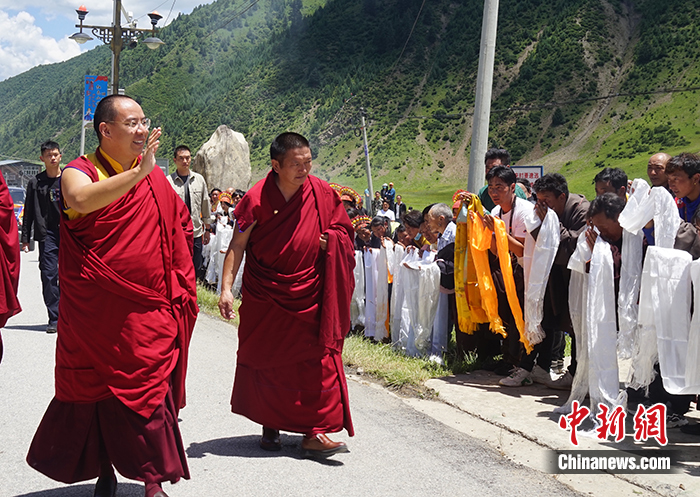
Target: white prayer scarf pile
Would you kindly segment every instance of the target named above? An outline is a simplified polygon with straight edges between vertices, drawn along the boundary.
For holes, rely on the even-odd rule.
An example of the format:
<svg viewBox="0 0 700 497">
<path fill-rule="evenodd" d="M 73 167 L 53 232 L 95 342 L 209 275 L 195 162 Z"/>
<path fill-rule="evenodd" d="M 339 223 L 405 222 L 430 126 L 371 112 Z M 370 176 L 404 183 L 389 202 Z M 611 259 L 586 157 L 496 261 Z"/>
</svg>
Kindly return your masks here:
<svg viewBox="0 0 700 497">
<path fill-rule="evenodd" d="M 436 314 L 439 294 L 440 269 L 434 261 L 435 252 L 426 252 L 421 260 L 416 250 L 406 251 L 403 259 L 396 269 L 392 294 L 392 338 L 396 347 L 405 351 L 407 355 L 414 356 L 430 354 L 431 348 L 431 331 Z"/>
</svg>

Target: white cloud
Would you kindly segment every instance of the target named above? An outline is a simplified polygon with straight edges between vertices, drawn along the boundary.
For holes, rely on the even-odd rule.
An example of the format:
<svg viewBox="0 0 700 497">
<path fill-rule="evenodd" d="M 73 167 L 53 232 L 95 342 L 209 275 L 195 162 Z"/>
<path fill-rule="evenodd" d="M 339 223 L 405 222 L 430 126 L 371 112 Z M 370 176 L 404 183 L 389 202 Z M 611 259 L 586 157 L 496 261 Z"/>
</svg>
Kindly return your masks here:
<svg viewBox="0 0 700 497">
<path fill-rule="evenodd" d="M 79 22 L 75 11 L 81 4 L 86 6 L 89 12 L 84 24 L 108 26 L 112 24 L 114 4 L 112 0 L 23 0 L 0 0 L 0 81 L 23 72 L 37 65 L 63 61 L 102 44 L 98 39 L 81 46 L 67 38 L 78 30 L 73 26 Z M 173 4 L 173 0 L 123 0 L 124 8 L 138 18 L 138 28 L 150 28 L 150 21 L 146 14 L 155 10 L 165 17 L 158 25 L 162 27 Z M 189 13 L 195 7 L 201 4 L 213 3 L 211 0 L 177 0 L 168 20 L 168 25 L 180 12 Z M 89 29 L 84 31 L 92 36 Z M 122 24 L 126 22 L 122 16 Z"/>
<path fill-rule="evenodd" d="M 27 12 L 22 11 L 13 17 L 0 10 L 0 81 L 25 71 L 37 65 L 58 62 L 71 58 L 81 53 L 79 46 L 74 42 L 65 37 L 59 40 L 43 35 L 42 29 L 35 24 L 35 18 Z"/>
</svg>

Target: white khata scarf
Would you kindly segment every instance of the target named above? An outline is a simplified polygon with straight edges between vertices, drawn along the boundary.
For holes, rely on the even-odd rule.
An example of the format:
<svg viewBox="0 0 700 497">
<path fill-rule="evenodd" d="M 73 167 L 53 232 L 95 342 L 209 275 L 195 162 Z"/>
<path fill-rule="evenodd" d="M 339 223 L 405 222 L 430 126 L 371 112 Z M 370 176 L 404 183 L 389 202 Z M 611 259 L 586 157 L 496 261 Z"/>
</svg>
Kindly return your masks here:
<svg viewBox="0 0 700 497">
<path fill-rule="evenodd" d="M 586 394 L 590 394 L 592 412 L 597 410 L 597 406 L 602 403 L 613 409 L 619 405 L 626 407 L 626 392 L 619 389 L 619 373 L 616 350 L 617 329 L 615 311 L 614 277 L 612 251 L 609 244 L 598 235 L 592 253 L 583 231 L 577 241 L 577 247 L 568 264 L 568 268 L 572 270 L 569 291 L 569 305 L 572 322 L 577 340 L 577 373 L 574 377 L 571 393 L 566 404 L 554 411 L 558 413 L 570 413 L 573 400 L 583 404 Z M 589 260 L 589 272 L 585 271 Z"/>
<path fill-rule="evenodd" d="M 407 355 L 413 356 L 424 355 L 430 352 L 431 345 L 430 341 L 431 329 L 436 313 L 439 295 L 440 269 L 434 261 L 434 253 L 426 253 L 427 257 L 421 259 L 415 250 L 407 251 L 401 263 L 397 266 L 392 293 L 392 340 L 397 348 L 405 351 Z"/>
<path fill-rule="evenodd" d="M 666 389 L 673 394 L 700 394 L 700 312 L 696 311 L 700 308 L 700 260 L 696 260 L 691 263 L 690 268 L 694 291 L 694 312 L 687 337 L 682 337 L 687 339 L 687 345 L 683 346 L 681 339 L 677 350 L 679 354 L 679 365 L 684 358 L 684 368 L 676 372 L 677 378 L 680 378 L 679 372 L 684 371 L 684 384 L 681 385 L 679 379 L 674 383 L 671 377 L 671 371 L 667 368 L 669 379 L 666 378 L 667 374 L 662 366 L 662 375 Z M 683 347 L 687 348 L 687 354 L 683 353 Z"/>
<path fill-rule="evenodd" d="M 634 308 L 626 307 L 620 315 L 621 336 L 620 341 L 622 356 L 631 351 L 632 367 L 628 386 L 632 388 L 647 388 L 654 377 L 654 365 L 659 359 L 656 338 L 659 326 L 664 327 L 668 324 L 661 317 L 661 305 L 667 312 L 671 307 L 670 294 L 674 292 L 680 282 L 678 278 L 691 258 L 688 253 L 673 250 L 676 236 L 681 222 L 675 202 L 668 191 L 661 187 L 650 188 L 643 179 L 634 179 L 632 193 L 625 208 L 619 216 L 620 225 L 635 236 L 643 236 L 641 229 L 653 219 L 655 245 L 648 248 L 640 283 L 638 316 L 635 327 Z M 634 302 L 634 287 L 638 253 L 641 249 L 636 241 L 625 246 L 623 241 L 623 271 L 621 275 L 619 304 Z M 659 260 L 662 264 L 673 263 L 676 267 L 659 267 Z M 680 307 L 675 310 L 682 312 L 683 304 L 676 302 Z M 627 252 L 629 264 L 625 261 L 627 247 L 632 249 Z M 690 293 L 686 297 L 689 306 Z M 690 319 L 686 316 L 680 319 Z"/>
<path fill-rule="evenodd" d="M 525 219 L 526 228 L 529 233 L 540 227 L 536 242 L 532 237 L 526 237 L 525 241 L 523 262 L 524 266 L 525 294 L 525 307 L 524 311 L 525 325 L 525 332 L 528 342 L 533 345 L 541 342 L 545 335 L 542 326 L 544 297 L 550 273 L 560 242 L 560 224 L 557 214 L 549 208 L 544 221 L 540 221 L 534 210 Z"/>
<path fill-rule="evenodd" d="M 363 252 L 356 249 L 355 254 L 355 266 L 353 271 L 355 284 L 351 301 L 351 326 L 365 326 L 365 268 Z"/>
<path fill-rule="evenodd" d="M 690 271 L 691 255 L 684 251 L 650 245 L 647 250 L 641 284 L 638 323 L 639 327 L 634 349 L 632 377 L 628 385 L 633 388 L 647 388 L 654 378 L 654 365 L 658 360 L 662 369 L 662 376 L 668 374 L 671 363 L 678 359 L 679 353 L 673 341 L 685 336 L 687 341 L 690 319 L 691 286 Z M 669 387 L 678 381 L 669 377 L 670 385 L 664 380 L 665 387 L 672 393 Z"/>
<path fill-rule="evenodd" d="M 376 304 L 377 260 L 379 253 L 378 249 L 365 248 L 364 257 L 365 279 L 365 326 L 364 335 L 369 338 L 375 337 L 376 317 Z"/>
</svg>

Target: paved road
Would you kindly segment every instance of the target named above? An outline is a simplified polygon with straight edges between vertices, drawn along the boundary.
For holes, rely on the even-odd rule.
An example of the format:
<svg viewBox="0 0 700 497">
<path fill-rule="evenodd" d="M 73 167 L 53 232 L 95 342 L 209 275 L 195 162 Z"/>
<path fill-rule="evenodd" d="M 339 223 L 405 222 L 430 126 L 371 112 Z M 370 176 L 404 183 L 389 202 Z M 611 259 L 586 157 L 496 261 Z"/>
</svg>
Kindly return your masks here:
<svg viewBox="0 0 700 497">
<path fill-rule="evenodd" d="M 401 399 L 378 387 L 354 381 L 349 384 L 352 410 L 357 435 L 352 439 L 341 433 L 335 437 L 347 441 L 352 451 L 323 463 L 300 458 L 300 434 L 282 434 L 283 450 L 278 453 L 265 453 L 257 447 L 260 427 L 242 417 L 230 413 L 229 400 L 233 380 L 236 344 L 235 328 L 203 314 L 198 320 L 192 341 L 188 379 L 188 406 L 181 411 L 181 427 L 193 479 L 164 487 L 170 496 L 374 496 L 460 495 L 501 496 L 579 495 L 553 478 L 510 462 L 488 446 L 414 409 Z M 32 470 L 24 461 L 32 436 L 53 394 L 53 372 L 55 337 L 44 332 L 47 319 L 41 296 L 35 252 L 22 255 L 20 298 L 24 312 L 10 320 L 3 332 L 6 354 L 0 368 L 0 496 L 51 497 L 92 496 L 94 481 L 69 486 L 55 482 Z M 119 477 L 118 497 L 143 496 L 142 484 Z"/>
</svg>

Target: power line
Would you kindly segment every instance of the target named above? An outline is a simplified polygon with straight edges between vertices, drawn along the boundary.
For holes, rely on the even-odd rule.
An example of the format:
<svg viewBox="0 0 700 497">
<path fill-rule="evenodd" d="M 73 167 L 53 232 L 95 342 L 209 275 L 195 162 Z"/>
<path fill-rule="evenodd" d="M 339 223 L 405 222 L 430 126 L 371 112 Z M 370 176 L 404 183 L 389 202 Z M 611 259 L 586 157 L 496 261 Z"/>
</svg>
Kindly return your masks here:
<svg viewBox="0 0 700 497">
<path fill-rule="evenodd" d="M 419 18 L 425 4 L 425 0 L 423 0 L 420 8 L 412 27 L 408 37 L 406 41 L 398 58 L 392 67 L 389 73 L 393 73 L 394 69 L 398 64 L 401 59 L 413 33 Z"/>
<path fill-rule="evenodd" d="M 209 34 L 208 34 L 203 38 L 205 39 L 209 37 L 217 31 L 226 27 L 237 18 L 245 13 L 258 3 L 261 0 L 254 0 L 253 2 L 240 12 L 236 13 L 230 18 L 217 27 L 211 30 Z"/>
</svg>

